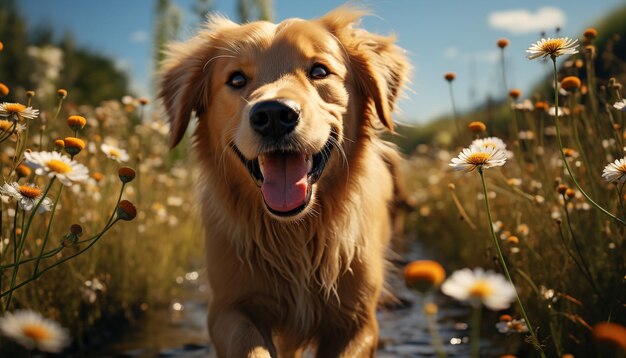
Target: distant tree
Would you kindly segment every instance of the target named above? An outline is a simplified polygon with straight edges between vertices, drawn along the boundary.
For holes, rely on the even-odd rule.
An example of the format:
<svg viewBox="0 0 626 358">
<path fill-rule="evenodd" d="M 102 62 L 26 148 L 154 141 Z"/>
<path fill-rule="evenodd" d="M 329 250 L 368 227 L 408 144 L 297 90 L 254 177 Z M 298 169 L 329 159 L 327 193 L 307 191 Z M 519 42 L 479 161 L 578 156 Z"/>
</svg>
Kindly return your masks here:
<svg viewBox="0 0 626 358">
<path fill-rule="evenodd" d="M 177 38 L 179 33 L 182 21 L 182 11 L 176 5 L 172 4 L 170 0 L 157 0 L 156 7 L 156 17 L 154 33 L 154 58 L 157 71 L 164 57 L 164 50 L 167 43 Z"/>
<path fill-rule="evenodd" d="M 247 22 L 255 20 L 273 21 L 273 0 L 238 0 L 237 5 L 237 10 L 240 22 Z"/>
<path fill-rule="evenodd" d="M 206 21 L 205 20 L 208 14 L 212 11 L 213 7 L 213 1 L 211 0 L 196 0 L 194 4 L 192 9 L 193 13 L 197 16 L 200 22 Z"/>
<path fill-rule="evenodd" d="M 0 55 L 0 82 L 5 83 L 12 91 L 20 87 L 30 88 L 33 84 L 29 81 L 29 72 L 28 63 L 26 60 L 26 51 L 28 44 L 28 38 L 26 22 L 18 13 L 15 0 L 0 0 L 0 41 L 3 42 L 4 48 Z"/>
</svg>

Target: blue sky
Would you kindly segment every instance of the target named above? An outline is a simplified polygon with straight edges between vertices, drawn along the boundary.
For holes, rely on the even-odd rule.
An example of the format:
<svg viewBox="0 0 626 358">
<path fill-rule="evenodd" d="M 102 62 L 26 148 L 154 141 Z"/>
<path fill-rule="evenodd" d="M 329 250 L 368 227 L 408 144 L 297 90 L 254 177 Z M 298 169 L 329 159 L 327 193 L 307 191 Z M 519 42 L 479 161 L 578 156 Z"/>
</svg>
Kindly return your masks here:
<svg viewBox="0 0 626 358">
<path fill-rule="evenodd" d="M 399 105 L 401 113 L 396 118 L 405 123 L 423 122 L 450 111 L 450 100 L 447 83 L 442 79 L 445 72 L 455 72 L 454 90 L 458 107 L 464 109 L 483 102 L 488 96 L 499 97 L 506 93 L 503 88 L 496 40 L 506 37 L 511 43 L 505 53 L 509 88 L 520 88 L 526 95 L 529 88 L 547 71 L 544 64 L 526 59 L 525 50 L 538 39 L 541 30 L 554 37 L 554 27 L 561 26 L 561 36 L 580 37 L 583 30 L 613 9 L 624 4 L 624 0 L 557 0 L 551 1 L 529 0 L 523 1 L 501 0 L 446 0 L 436 1 L 414 0 L 372 0 L 363 2 L 374 15 L 363 19 L 362 28 L 382 34 L 396 33 L 399 45 L 406 49 L 414 67 L 411 88 Z M 114 57 L 119 67 L 127 71 L 132 80 L 134 90 L 141 96 L 149 96 L 153 52 L 151 46 L 155 0 L 26 0 L 17 2 L 23 14 L 28 18 L 30 26 L 40 23 L 52 25 L 58 36 L 71 30 L 80 46 Z M 312 18 L 346 2 L 330 0 L 307 1 L 297 0 L 274 0 L 275 17 L 278 21 L 291 17 Z M 183 11 L 185 24 L 180 37 L 184 40 L 193 34 L 198 19 L 190 12 L 194 0 L 172 0 Z M 214 9 L 236 20 L 235 1 L 214 0 Z"/>
</svg>

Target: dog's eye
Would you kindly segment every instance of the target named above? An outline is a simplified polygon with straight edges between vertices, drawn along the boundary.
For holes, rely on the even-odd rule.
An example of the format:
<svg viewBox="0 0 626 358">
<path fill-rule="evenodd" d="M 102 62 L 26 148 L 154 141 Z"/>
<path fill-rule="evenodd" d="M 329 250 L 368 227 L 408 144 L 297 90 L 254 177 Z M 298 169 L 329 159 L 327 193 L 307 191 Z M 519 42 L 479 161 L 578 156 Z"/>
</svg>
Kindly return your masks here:
<svg viewBox="0 0 626 358">
<path fill-rule="evenodd" d="M 247 78 L 246 77 L 243 73 L 239 72 L 234 72 L 236 73 L 231 74 L 227 82 L 228 85 L 234 88 L 241 88 L 245 86 L 247 82 Z"/>
<path fill-rule="evenodd" d="M 313 79 L 321 79 L 325 78 L 330 74 L 328 69 L 323 65 L 319 64 L 315 64 L 311 69 L 309 73 L 309 77 Z"/>
</svg>

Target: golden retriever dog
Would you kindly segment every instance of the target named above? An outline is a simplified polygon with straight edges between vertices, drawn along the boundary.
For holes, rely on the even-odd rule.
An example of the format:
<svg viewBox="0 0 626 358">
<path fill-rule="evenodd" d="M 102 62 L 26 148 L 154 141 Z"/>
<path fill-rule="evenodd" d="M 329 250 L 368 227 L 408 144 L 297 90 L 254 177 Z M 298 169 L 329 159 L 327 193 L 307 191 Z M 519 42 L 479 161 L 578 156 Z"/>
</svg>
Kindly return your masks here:
<svg viewBox="0 0 626 358">
<path fill-rule="evenodd" d="M 386 264 L 385 255 L 392 234 L 393 206 L 398 190 L 394 174 L 400 158 L 393 147 L 378 137 L 383 129 L 393 130 L 392 109 L 407 76 L 408 64 L 402 49 L 395 45 L 393 38 L 373 34 L 353 26 L 365 12 L 352 7 L 341 7 L 315 20 L 289 19 L 277 24 L 259 21 L 239 25 L 221 16 L 212 16 L 198 34 L 186 42 L 170 44 L 163 65 L 159 91 L 171 125 L 171 147 L 178 145 L 192 117 L 196 117 L 193 145 L 201 167 L 201 217 L 206 233 L 207 269 L 211 292 L 208 320 L 210 336 L 218 357 L 299 357 L 305 349 L 314 351 L 317 357 L 374 357 L 378 343 L 377 303 L 383 287 Z"/>
</svg>

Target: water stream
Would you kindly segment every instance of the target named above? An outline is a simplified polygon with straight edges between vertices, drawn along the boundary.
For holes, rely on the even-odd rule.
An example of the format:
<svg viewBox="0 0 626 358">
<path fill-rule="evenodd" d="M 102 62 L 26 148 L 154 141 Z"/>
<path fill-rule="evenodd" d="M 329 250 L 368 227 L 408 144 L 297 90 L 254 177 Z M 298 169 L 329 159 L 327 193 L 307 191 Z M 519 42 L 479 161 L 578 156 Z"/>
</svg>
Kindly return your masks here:
<svg viewBox="0 0 626 358">
<path fill-rule="evenodd" d="M 117 341 L 105 347 L 91 352 L 90 357 L 170 357 L 183 358 L 206 357 L 211 351 L 206 324 L 207 305 L 206 300 L 206 284 L 203 278 L 193 272 L 180 282 L 187 288 L 188 295 L 183 299 L 172 301 L 169 307 L 152 310 L 138 322 L 123 332 Z M 377 357 L 388 358 L 421 357 L 436 357 L 436 352 L 431 343 L 431 339 L 419 296 L 405 288 L 400 272 L 389 276 L 394 293 L 406 303 L 397 307 L 380 309 L 378 313 L 380 332 L 380 343 Z M 436 295 L 433 300 L 439 307 L 437 323 L 448 357 L 462 357 L 469 356 L 469 333 L 467 321 L 470 313 L 469 309 L 442 295 Z M 481 357 L 497 357 L 504 354 L 502 339 L 498 338 L 493 325 L 483 325 L 483 331 L 491 330 L 481 335 L 490 339 L 481 342 Z M 423 258 L 418 247 L 413 247 L 404 256 L 409 259 Z"/>
</svg>

